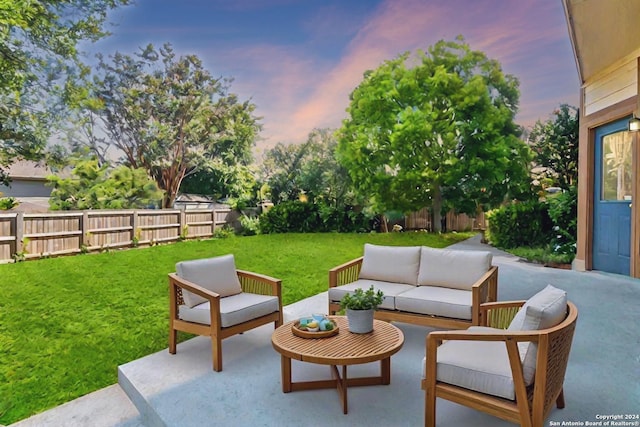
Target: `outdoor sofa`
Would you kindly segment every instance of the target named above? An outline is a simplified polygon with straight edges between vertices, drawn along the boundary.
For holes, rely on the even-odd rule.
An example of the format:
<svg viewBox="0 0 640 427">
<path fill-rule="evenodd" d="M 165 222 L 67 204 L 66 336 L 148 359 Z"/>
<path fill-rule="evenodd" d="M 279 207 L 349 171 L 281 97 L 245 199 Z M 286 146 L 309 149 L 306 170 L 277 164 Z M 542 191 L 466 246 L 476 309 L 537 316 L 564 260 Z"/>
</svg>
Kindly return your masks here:
<svg viewBox="0 0 640 427">
<path fill-rule="evenodd" d="M 345 294 L 354 292 L 356 288 L 369 289 L 371 285 L 384 292 L 384 300 L 374 314 L 378 320 L 396 321 L 440 328 L 461 329 L 480 324 L 480 304 L 497 301 L 498 266 L 492 266 L 492 253 L 487 251 L 470 251 L 432 248 L 423 246 L 384 246 L 365 244 L 363 256 L 331 269 L 329 273 L 329 313 L 334 314 L 340 310 L 340 301 Z"/>
</svg>

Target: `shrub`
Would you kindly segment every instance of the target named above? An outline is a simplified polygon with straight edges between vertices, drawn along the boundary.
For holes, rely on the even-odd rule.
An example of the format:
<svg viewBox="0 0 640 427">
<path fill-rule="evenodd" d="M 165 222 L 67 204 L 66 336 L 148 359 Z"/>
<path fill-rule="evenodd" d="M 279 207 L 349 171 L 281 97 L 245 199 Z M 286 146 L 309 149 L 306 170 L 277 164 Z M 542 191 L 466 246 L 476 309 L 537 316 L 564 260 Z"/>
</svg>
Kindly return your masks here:
<svg viewBox="0 0 640 427">
<path fill-rule="evenodd" d="M 213 238 L 224 239 L 235 235 L 234 230 L 232 227 L 227 224 L 225 224 L 222 228 L 216 227 L 213 233 Z"/>
<path fill-rule="evenodd" d="M 368 232 L 374 229 L 374 219 L 373 215 L 368 214 L 361 210 L 359 210 L 352 206 L 335 207 L 327 205 L 319 205 L 319 215 L 322 222 L 323 231 L 350 232 Z"/>
<path fill-rule="evenodd" d="M 489 226 L 487 237 L 492 244 L 498 247 L 507 249 L 522 246 L 534 247 L 547 245 L 552 239 L 553 226 L 546 203 L 537 201 L 513 203 L 492 211 L 488 214 Z"/>
<path fill-rule="evenodd" d="M 242 227 L 241 231 L 239 233 L 240 235 L 249 236 L 260 234 L 261 230 L 260 229 L 260 221 L 259 217 L 251 217 L 243 214 L 240 218 L 240 223 Z"/>
<path fill-rule="evenodd" d="M 352 206 L 334 207 L 321 203 L 308 203 L 297 201 L 287 201 L 276 205 L 268 211 L 260 216 L 259 226 L 261 233 L 312 232 L 370 232 L 373 228 L 373 216 L 356 209 Z"/>
<path fill-rule="evenodd" d="M 2 197 L 4 198 L 0 198 L 0 210 L 8 210 L 13 208 L 20 204 L 19 203 L 15 198 L 11 197 Z"/>
<path fill-rule="evenodd" d="M 317 205 L 310 203 L 304 203 L 296 200 L 294 201 L 287 201 L 276 205 L 260 217 L 260 228 L 261 232 L 266 234 L 273 233 L 300 232 L 310 232 L 319 231 L 321 227 L 321 222 L 318 211 Z"/>
<path fill-rule="evenodd" d="M 548 207 L 549 215 L 554 225 L 553 229 L 554 233 L 551 243 L 554 252 L 561 254 L 574 254 L 576 246 L 577 226 L 577 187 L 573 186 L 566 191 L 557 195 L 548 201 Z"/>
</svg>

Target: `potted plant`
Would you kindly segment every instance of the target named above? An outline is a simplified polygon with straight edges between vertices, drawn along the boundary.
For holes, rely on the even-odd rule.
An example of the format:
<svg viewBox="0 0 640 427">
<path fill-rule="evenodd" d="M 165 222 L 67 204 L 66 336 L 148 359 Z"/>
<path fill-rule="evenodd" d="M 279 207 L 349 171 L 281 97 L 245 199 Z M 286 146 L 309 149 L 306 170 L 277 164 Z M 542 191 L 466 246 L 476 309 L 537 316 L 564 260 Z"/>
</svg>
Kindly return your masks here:
<svg viewBox="0 0 640 427">
<path fill-rule="evenodd" d="M 361 288 L 357 288 L 353 293 L 346 294 L 340 301 L 341 309 L 345 311 L 348 319 L 349 331 L 355 333 L 370 333 L 373 329 L 373 324 L 374 310 L 382 303 L 384 296 L 383 292 L 379 290 L 376 291 L 372 285 L 369 289 L 365 291 Z"/>
</svg>

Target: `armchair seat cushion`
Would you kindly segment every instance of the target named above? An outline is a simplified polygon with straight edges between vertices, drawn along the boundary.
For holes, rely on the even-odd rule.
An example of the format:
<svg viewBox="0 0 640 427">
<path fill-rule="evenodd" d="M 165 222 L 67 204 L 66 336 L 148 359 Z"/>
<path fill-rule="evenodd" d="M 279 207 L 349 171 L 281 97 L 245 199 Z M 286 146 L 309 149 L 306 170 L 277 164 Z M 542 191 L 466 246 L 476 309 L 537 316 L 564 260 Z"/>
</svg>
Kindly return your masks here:
<svg viewBox="0 0 640 427">
<path fill-rule="evenodd" d="M 341 286 L 329 288 L 328 294 L 329 296 L 329 301 L 338 302 L 348 293 L 352 293 L 358 288 L 365 290 L 369 289 L 373 285 L 375 290 L 381 290 L 384 294 L 384 298 L 382 303 L 378 308 L 389 310 L 396 310 L 396 297 L 400 294 L 404 292 L 415 288 L 415 286 L 406 284 L 388 282 L 375 280 L 359 279 L 354 282 Z"/>
<path fill-rule="evenodd" d="M 468 320 L 472 320 L 472 295 L 471 291 L 432 286 L 419 286 L 403 292 L 395 298 L 395 305 L 397 310 L 422 314 Z"/>
<path fill-rule="evenodd" d="M 279 301 L 277 296 L 270 296 L 243 292 L 238 294 L 226 297 L 220 299 L 220 306 L 221 328 L 229 327 L 279 311 Z M 210 325 L 210 312 L 209 301 L 192 307 L 185 305 L 179 305 L 179 319 L 187 321 Z"/>
<path fill-rule="evenodd" d="M 511 400 L 515 400 L 515 389 L 505 342 L 451 340 L 443 343 L 438 349 L 437 356 L 437 380 L 446 383 Z M 484 327 L 471 326 L 467 331 L 483 333 L 492 332 L 503 333 L 503 330 Z M 423 370 L 427 360 L 423 359 Z"/>
</svg>

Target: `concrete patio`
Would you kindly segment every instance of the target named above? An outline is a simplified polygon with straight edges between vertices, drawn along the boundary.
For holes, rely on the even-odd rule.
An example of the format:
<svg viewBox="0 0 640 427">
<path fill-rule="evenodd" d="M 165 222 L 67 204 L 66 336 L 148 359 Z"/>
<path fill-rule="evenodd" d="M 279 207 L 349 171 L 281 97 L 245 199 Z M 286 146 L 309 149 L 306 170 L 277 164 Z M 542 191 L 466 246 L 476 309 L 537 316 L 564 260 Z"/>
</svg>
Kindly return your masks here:
<svg viewBox="0 0 640 427">
<path fill-rule="evenodd" d="M 349 414 L 343 416 L 337 394 L 334 390 L 320 390 L 282 394 L 280 379 L 280 357 L 271 347 L 270 336 L 273 328 L 267 325 L 223 342 L 224 370 L 218 373 L 212 371 L 210 340 L 201 336 L 179 344 L 177 355 L 171 355 L 165 350 L 118 367 L 119 383 L 12 425 L 17 427 L 58 426 L 136 427 L 141 426 L 343 426 L 370 425 L 418 426 L 423 424 L 424 394 L 420 388 L 421 365 L 426 334 L 432 329 L 397 323 L 405 335 L 405 347 L 391 359 L 392 380 L 389 386 L 349 388 Z M 640 311 L 636 309 L 640 298 L 640 280 L 596 272 L 579 272 L 547 268 L 522 262 L 517 258 L 482 244 L 478 236 L 454 246 L 466 250 L 488 249 L 494 251 L 494 264 L 499 266 L 499 300 L 525 299 L 550 283 L 565 290 L 579 309 L 579 318 L 565 382 L 566 409 L 554 409 L 546 422 L 597 422 L 602 415 L 640 414 Z M 437 405 L 438 426 L 509 426 L 513 424 L 440 399 Z M 292 320 L 312 312 L 326 312 L 327 294 L 323 293 L 286 307 L 284 320 Z M 293 379 L 330 377 L 328 367 L 294 362 Z M 355 367 L 349 373 L 356 375 L 377 369 L 378 364 Z"/>
</svg>

